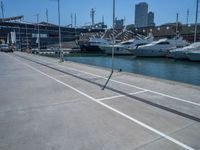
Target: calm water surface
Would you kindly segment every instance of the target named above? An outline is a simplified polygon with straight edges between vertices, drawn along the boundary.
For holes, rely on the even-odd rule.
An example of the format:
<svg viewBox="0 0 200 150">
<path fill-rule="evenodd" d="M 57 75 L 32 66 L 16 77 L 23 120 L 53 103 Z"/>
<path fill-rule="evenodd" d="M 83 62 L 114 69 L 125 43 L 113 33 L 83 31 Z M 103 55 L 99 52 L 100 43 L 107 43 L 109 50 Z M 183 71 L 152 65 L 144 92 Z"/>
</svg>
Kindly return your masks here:
<svg viewBox="0 0 200 150">
<path fill-rule="evenodd" d="M 119 56 L 115 57 L 114 62 L 115 69 L 122 69 L 122 71 L 135 73 L 149 76 L 156 77 L 164 79 L 177 81 L 180 82 L 187 83 L 200 86 L 200 62 L 180 61 L 176 61 L 172 59 L 162 58 L 136 58 L 132 56 Z M 65 57 L 66 60 L 68 60 L 81 63 L 86 64 L 104 67 L 109 68 L 111 67 L 111 57 L 109 56 L 72 56 L 70 57 Z"/>
</svg>

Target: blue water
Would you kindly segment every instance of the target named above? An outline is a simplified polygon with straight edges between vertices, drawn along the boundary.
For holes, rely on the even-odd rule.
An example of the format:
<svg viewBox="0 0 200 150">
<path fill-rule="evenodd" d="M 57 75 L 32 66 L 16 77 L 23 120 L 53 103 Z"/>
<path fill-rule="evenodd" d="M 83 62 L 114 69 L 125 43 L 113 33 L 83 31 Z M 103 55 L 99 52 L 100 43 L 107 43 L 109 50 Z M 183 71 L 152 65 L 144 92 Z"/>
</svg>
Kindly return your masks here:
<svg viewBox="0 0 200 150">
<path fill-rule="evenodd" d="M 119 57 L 115 57 L 114 62 L 115 69 L 122 69 L 122 71 L 135 73 L 154 77 L 170 80 L 196 85 L 200 86 L 200 62 L 180 61 L 176 61 L 172 59 L 164 58 L 136 58 L 132 56 L 121 56 L 123 57 L 117 56 Z M 109 68 L 111 67 L 111 57 L 109 56 L 90 56 L 78 57 L 80 56 L 74 57 L 75 56 L 71 57 L 65 57 L 66 60 L 68 60 L 81 63 L 86 64 L 104 67 Z"/>
</svg>

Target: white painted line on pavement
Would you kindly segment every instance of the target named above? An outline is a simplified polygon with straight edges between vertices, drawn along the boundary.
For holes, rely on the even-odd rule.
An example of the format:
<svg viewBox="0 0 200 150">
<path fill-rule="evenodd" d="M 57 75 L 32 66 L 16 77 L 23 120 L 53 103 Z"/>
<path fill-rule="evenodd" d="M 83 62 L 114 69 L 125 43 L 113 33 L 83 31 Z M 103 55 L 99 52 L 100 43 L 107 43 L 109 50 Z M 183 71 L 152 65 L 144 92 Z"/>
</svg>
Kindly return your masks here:
<svg viewBox="0 0 200 150">
<path fill-rule="evenodd" d="M 114 99 L 122 97 L 126 97 L 128 95 L 134 95 L 143 93 L 148 92 L 144 90 L 142 91 L 135 92 L 133 93 L 129 93 L 126 95 L 123 94 L 115 96 L 108 97 L 97 99 L 99 101 L 103 101 L 107 100 Z"/>
<path fill-rule="evenodd" d="M 25 63 L 22 61 L 18 59 L 13 57 L 16 60 L 20 62 L 26 66 L 39 73 L 59 83 L 67 87 L 72 89 L 78 93 L 84 96 L 101 105 L 110 110 L 111 110 L 116 113 L 119 114 L 124 117 L 149 130 L 155 133 L 172 142 L 178 145 L 183 148 L 187 149 L 188 150 L 194 150 L 193 148 L 173 138 L 161 132 L 146 124 L 129 116 L 126 114 L 108 105 L 103 103 L 104 102 L 99 101 L 83 92 L 73 87 L 72 86 L 65 83 L 47 74 L 26 63 Z"/>
</svg>

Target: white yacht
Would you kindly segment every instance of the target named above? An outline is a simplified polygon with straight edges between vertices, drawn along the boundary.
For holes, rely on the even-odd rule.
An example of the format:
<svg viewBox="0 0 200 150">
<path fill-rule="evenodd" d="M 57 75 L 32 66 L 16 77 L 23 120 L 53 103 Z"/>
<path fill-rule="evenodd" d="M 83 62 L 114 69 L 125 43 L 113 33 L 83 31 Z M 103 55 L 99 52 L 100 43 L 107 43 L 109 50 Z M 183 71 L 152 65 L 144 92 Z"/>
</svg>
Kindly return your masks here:
<svg viewBox="0 0 200 150">
<path fill-rule="evenodd" d="M 92 53 L 105 53 L 99 48 L 102 46 L 106 46 L 111 44 L 112 42 L 109 40 L 102 38 L 97 38 L 93 36 L 94 37 L 90 37 L 88 42 L 87 43 L 79 44 L 80 45 L 80 49 L 85 52 Z"/>
<path fill-rule="evenodd" d="M 194 43 L 188 46 L 182 48 L 178 48 L 174 50 L 171 50 L 169 56 L 170 56 L 176 59 L 188 59 L 187 55 L 186 54 L 194 50 L 200 49 L 200 42 L 195 42 L 197 43 Z"/>
<path fill-rule="evenodd" d="M 197 50 L 193 50 L 191 51 L 186 53 L 187 57 L 192 61 L 200 61 L 200 49 L 195 49 Z"/>
<path fill-rule="evenodd" d="M 143 46 L 141 46 L 134 48 L 130 49 L 131 52 L 132 50 L 132 54 L 136 56 L 147 57 L 162 57 L 166 56 L 169 52 L 169 51 L 178 47 L 183 47 L 189 44 L 189 43 L 184 40 L 180 37 L 179 38 L 167 39 L 162 39 L 151 43 Z"/>
<path fill-rule="evenodd" d="M 133 54 L 129 51 L 129 47 L 130 48 L 142 45 L 148 44 L 152 42 L 153 42 L 153 37 L 151 34 L 150 36 L 143 38 L 140 36 L 136 36 L 136 38 L 128 40 L 128 41 L 121 42 L 117 44 L 114 45 L 114 54 L 119 55 L 128 55 Z M 101 49 L 105 51 L 106 54 L 112 54 L 112 45 L 104 45 L 100 47 L 102 48 Z"/>
</svg>

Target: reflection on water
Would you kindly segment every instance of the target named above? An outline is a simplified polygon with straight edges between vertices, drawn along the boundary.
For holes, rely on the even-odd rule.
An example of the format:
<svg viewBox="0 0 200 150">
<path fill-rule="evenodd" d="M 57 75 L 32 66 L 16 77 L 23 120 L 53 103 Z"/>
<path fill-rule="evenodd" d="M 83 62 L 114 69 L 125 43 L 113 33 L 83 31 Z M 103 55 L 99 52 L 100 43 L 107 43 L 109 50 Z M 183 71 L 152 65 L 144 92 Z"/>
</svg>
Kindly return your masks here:
<svg viewBox="0 0 200 150">
<path fill-rule="evenodd" d="M 155 77 L 171 80 L 187 83 L 196 85 L 200 85 L 200 63 L 198 62 L 182 61 L 176 61 L 172 59 L 162 58 L 137 58 L 130 56 L 125 56 L 121 57 L 117 56 L 119 57 L 115 57 L 114 62 L 115 69 L 122 69 L 123 71 L 136 73 L 139 74 Z M 111 57 L 107 56 L 86 56 L 82 57 L 67 57 L 64 59 L 68 60 L 81 63 L 93 65 L 97 66 L 106 67 L 108 68 L 111 67 Z"/>
</svg>

